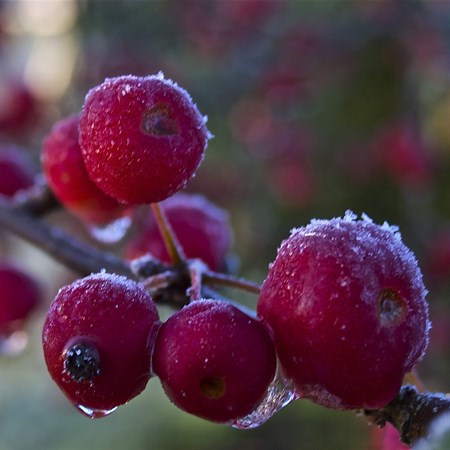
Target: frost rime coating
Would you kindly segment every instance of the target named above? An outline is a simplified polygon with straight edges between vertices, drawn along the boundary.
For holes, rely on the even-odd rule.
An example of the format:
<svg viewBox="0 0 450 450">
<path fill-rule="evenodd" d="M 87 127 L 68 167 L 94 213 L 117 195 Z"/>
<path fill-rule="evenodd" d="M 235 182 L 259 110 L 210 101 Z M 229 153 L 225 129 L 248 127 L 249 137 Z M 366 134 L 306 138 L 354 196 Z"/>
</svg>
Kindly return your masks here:
<svg viewBox="0 0 450 450">
<path fill-rule="evenodd" d="M 78 130 L 79 118 L 77 114 L 58 121 L 45 138 L 41 155 L 42 165 L 47 181 L 56 197 L 75 215 L 91 223 L 99 224 L 111 222 L 126 213 L 126 207 L 107 195 L 92 182 L 87 173 L 78 142 Z"/>
<path fill-rule="evenodd" d="M 138 284 L 122 276 L 101 272 L 84 278 L 62 288 L 58 293 L 51 305 L 43 329 L 43 346 L 45 359 L 50 375 L 70 400 L 76 405 L 85 409 L 110 410 L 130 400 L 143 390 L 152 374 L 150 361 L 155 336 L 159 326 L 158 312 L 149 294 Z M 87 343 L 98 351 L 99 359 L 99 367 L 98 376 L 88 381 L 77 381 L 67 372 L 66 353 L 76 343 Z"/>
<path fill-rule="evenodd" d="M 135 204 L 158 202 L 172 195 L 184 187 L 194 174 L 202 160 L 208 140 L 211 136 L 205 125 L 207 119 L 201 115 L 187 92 L 172 81 L 166 79 L 160 74 L 140 78 L 131 75 L 108 79 L 88 92 L 80 118 L 80 143 L 84 160 L 90 177 L 102 190 L 122 203 Z"/>
<path fill-rule="evenodd" d="M 250 317 L 227 302 L 218 300 L 203 299 L 191 303 L 170 317 L 161 327 L 156 340 L 153 358 L 154 371 L 160 379 L 166 394 L 175 405 L 187 412 L 215 422 L 226 423 L 245 416 L 253 411 L 263 399 L 268 387 L 275 375 L 276 359 L 273 343 L 265 327 L 258 321 Z"/>
<path fill-rule="evenodd" d="M 258 313 L 273 330 L 278 355 L 287 376 L 295 382 L 299 395 L 333 409 L 376 408 L 385 406 L 397 393 L 404 377 L 422 357 L 428 342 L 428 309 L 425 300 L 426 292 L 422 280 L 422 275 L 413 254 L 402 242 L 398 229 L 387 224 L 376 225 L 365 214 L 359 222 L 353 213 L 347 212 L 345 217 L 328 220 L 312 220 L 308 226 L 292 230 L 290 237 L 283 242 L 263 284 L 257 308 Z"/>
</svg>

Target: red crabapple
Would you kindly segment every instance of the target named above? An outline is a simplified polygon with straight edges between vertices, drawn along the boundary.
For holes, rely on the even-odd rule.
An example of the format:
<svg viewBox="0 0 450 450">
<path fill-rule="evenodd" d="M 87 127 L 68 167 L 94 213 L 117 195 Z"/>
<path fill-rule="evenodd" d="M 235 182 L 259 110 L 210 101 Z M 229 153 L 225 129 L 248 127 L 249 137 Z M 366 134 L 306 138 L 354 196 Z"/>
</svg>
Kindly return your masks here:
<svg viewBox="0 0 450 450">
<path fill-rule="evenodd" d="M 149 203 L 161 201 L 183 188 L 194 174 L 202 159 L 210 135 L 205 125 L 206 120 L 200 113 L 187 92 L 172 81 L 165 79 L 162 74 L 140 77 L 130 75 L 107 79 L 87 94 L 80 118 L 80 143 L 87 170 L 92 180 L 109 195 L 124 203 L 133 204 Z"/>
<path fill-rule="evenodd" d="M 187 257 L 200 259 L 208 265 L 211 270 L 217 271 L 224 269 L 226 256 L 232 241 L 231 227 L 226 211 L 211 203 L 204 196 L 188 194 L 178 194 L 161 203 L 162 208 Z M 150 252 L 153 257 L 163 262 L 171 263 L 170 258 L 156 222 L 151 213 L 146 218 L 142 230 L 131 239 L 126 248 L 127 259 L 133 259 Z"/>
<path fill-rule="evenodd" d="M 428 313 L 422 276 L 414 255 L 403 243 L 396 227 L 375 225 L 366 215 L 360 220 L 348 212 L 345 217 L 328 220 L 314 220 L 307 226 L 293 230 L 290 237 L 283 242 L 263 284 L 257 307 L 258 314 L 272 329 L 278 356 L 287 377 L 293 380 L 299 395 L 331 408 L 341 409 L 364 408 L 375 409 L 385 406 L 397 393 L 404 377 L 422 357 L 428 342 Z"/>
<path fill-rule="evenodd" d="M 302 159 L 292 155 L 269 163 L 266 168 L 267 174 L 266 179 L 270 189 L 277 199 L 279 204 L 288 208 L 298 208 L 311 204 L 313 199 L 316 194 L 316 179 L 308 161 L 302 161 Z"/>
<path fill-rule="evenodd" d="M 38 118 L 38 101 L 25 83 L 17 78 L 7 76 L 7 77 L 0 75 L 0 131 L 10 134 L 19 135 L 31 128 L 35 123 Z"/>
<path fill-rule="evenodd" d="M 400 123 L 388 124 L 378 135 L 373 143 L 375 155 L 390 174 L 395 181 L 406 186 L 415 185 L 423 185 L 430 181 L 432 174 L 430 162 L 426 147 L 414 127 L 407 123 Z"/>
<path fill-rule="evenodd" d="M 31 166 L 31 162 L 27 159 L 27 155 L 20 150 L 20 149 L 13 146 L 5 146 L 3 143 L 0 147 L 0 194 L 10 198 L 17 193 L 15 192 L 29 188 L 34 184 L 34 173 Z"/>
<path fill-rule="evenodd" d="M 79 115 L 73 115 L 57 122 L 45 138 L 41 156 L 43 169 L 50 188 L 63 205 L 74 214 L 90 223 L 99 224 L 110 222 L 124 214 L 126 210 L 125 206 L 120 204 L 114 199 L 108 196 L 95 185 L 88 176 L 81 154 L 81 150 L 78 143 L 78 133 Z"/>
<path fill-rule="evenodd" d="M 155 338 L 159 325 L 158 312 L 148 292 L 137 283 L 121 276 L 102 272 L 88 276 L 62 288 L 58 293 L 51 305 L 43 329 L 43 342 L 44 356 L 50 375 L 73 404 L 94 417 L 98 417 L 137 396 L 145 387 L 152 374 L 151 367 L 151 355 Z"/>
<path fill-rule="evenodd" d="M 155 373 L 160 379 L 165 392 L 174 404 L 185 411 L 211 421 L 226 423 L 247 415 L 258 406 L 275 374 L 276 360 L 273 343 L 265 327 L 259 322 L 225 301 L 213 300 L 199 300 L 191 303 L 169 318 L 161 327 L 156 340 L 153 358 L 153 365 Z"/>
<path fill-rule="evenodd" d="M 0 263 L 0 342 L 2 337 L 7 337 L 15 331 L 22 329 L 24 323 L 29 316 L 38 306 L 41 302 L 41 291 L 36 281 L 29 275 L 10 261 L 2 260 Z"/>
</svg>

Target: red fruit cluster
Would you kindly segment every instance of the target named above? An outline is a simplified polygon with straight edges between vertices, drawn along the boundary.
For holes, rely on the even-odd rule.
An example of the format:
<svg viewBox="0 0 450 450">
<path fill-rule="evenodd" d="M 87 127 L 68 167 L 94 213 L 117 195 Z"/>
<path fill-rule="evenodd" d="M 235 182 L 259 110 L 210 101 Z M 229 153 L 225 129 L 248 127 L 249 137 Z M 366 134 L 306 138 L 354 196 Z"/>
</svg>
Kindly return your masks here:
<svg viewBox="0 0 450 450">
<path fill-rule="evenodd" d="M 187 258 L 199 258 L 208 265 L 211 270 L 218 271 L 224 269 L 226 256 L 230 248 L 233 239 L 227 212 L 200 195 L 178 194 L 161 203 L 162 208 Z M 133 259 L 149 253 L 155 258 L 163 262 L 170 263 L 171 260 L 156 222 L 151 214 L 149 213 L 141 230 L 132 237 L 127 246 L 126 253 L 128 259 Z"/>
<path fill-rule="evenodd" d="M 152 375 L 152 368 L 161 381 L 168 396 L 181 409 L 209 420 L 223 423 L 231 422 L 252 412 L 262 400 L 275 374 L 276 360 L 274 346 L 266 328 L 257 320 L 252 318 L 227 302 L 216 300 L 198 300 L 185 307 L 160 325 L 157 311 L 148 293 L 136 283 L 123 277 L 104 273 L 89 276 L 61 289 L 50 307 L 43 329 L 43 345 L 45 360 L 51 376 L 74 405 L 92 417 L 102 417 L 118 406 L 129 401 L 143 390 Z"/>
<path fill-rule="evenodd" d="M 386 225 L 378 226 L 366 217 L 359 221 L 349 212 L 343 219 L 315 220 L 305 227 L 293 230 L 291 236 L 283 242 L 263 284 L 257 307 L 258 314 L 272 329 L 279 359 L 287 377 L 293 380 L 299 395 L 331 408 L 342 409 L 364 408 L 373 409 L 385 406 L 398 392 L 404 376 L 421 358 L 427 345 L 429 324 L 422 276 L 413 253 L 403 244 L 396 228 Z"/>
<path fill-rule="evenodd" d="M 119 217 L 125 213 L 126 207 L 107 195 L 96 186 L 88 176 L 83 160 L 78 142 L 78 135 L 79 115 L 73 115 L 57 122 L 45 138 L 41 156 L 42 166 L 48 183 L 55 195 L 66 208 L 79 217 L 91 223 L 100 224 L 109 222 Z"/>
<path fill-rule="evenodd" d="M 269 415 L 284 405 L 286 395 L 266 402 L 280 382 L 292 399 L 298 395 L 334 409 L 374 409 L 384 407 L 398 392 L 405 374 L 421 359 L 427 345 L 429 325 L 426 293 L 415 257 L 403 243 L 396 227 L 375 224 L 366 215 L 359 221 L 353 213 L 330 220 L 313 220 L 309 225 L 295 230 L 282 244 L 261 289 L 255 319 L 225 300 L 200 299 L 203 265 L 185 259 L 199 258 L 215 271 L 222 270 L 232 239 L 227 213 L 200 196 L 180 194 L 165 201 L 160 207 L 172 229 L 161 237 L 164 219 L 147 217 L 140 234 L 131 239 L 125 251 L 130 259 L 149 253 L 159 261 L 171 263 L 167 248 L 177 240 L 169 234 L 173 230 L 184 251 L 178 257 L 176 272 L 167 267 L 147 284 L 172 296 L 171 286 L 179 289 L 177 276 L 183 276 L 181 297 L 189 286 L 186 278 L 191 277 L 191 302 L 161 324 L 153 300 L 143 286 L 126 278 L 104 272 L 88 276 L 61 289 L 50 307 L 43 329 L 44 355 L 50 374 L 72 403 L 91 417 L 101 417 L 141 393 L 153 373 L 158 376 L 169 399 L 182 410 L 214 422 L 235 424 L 256 414 Z M 119 202 L 127 204 L 150 203 L 166 199 L 182 188 L 193 175 L 201 161 L 209 136 L 204 120 L 186 92 L 160 75 L 145 77 L 126 76 L 107 80 L 88 94 L 79 120 L 76 115 L 57 123 L 44 141 L 43 164 L 48 180 L 61 202 L 89 220 L 99 220 L 123 210 Z M 209 273 L 209 280 L 231 280 Z M 282 376 L 275 378 L 278 357 Z M 236 286 L 243 287 L 242 280 L 235 280 Z"/>
<path fill-rule="evenodd" d="M 165 79 L 162 74 L 147 77 L 125 76 L 110 79 L 88 92 L 80 117 L 80 135 L 79 139 L 85 164 L 90 177 L 98 187 L 122 203 L 135 204 L 158 202 L 172 195 L 185 186 L 200 164 L 210 135 L 205 125 L 206 119 L 200 113 L 187 92 L 172 81 Z"/>
</svg>

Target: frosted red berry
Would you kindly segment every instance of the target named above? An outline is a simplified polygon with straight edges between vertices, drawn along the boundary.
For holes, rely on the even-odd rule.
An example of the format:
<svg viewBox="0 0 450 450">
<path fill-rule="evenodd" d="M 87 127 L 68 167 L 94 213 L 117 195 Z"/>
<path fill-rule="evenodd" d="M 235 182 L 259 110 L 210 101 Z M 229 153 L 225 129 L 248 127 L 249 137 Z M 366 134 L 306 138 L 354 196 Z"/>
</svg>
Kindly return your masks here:
<svg viewBox="0 0 450 450">
<path fill-rule="evenodd" d="M 64 287 L 60 290 L 52 303 L 45 321 L 43 331 L 43 346 L 45 359 L 50 375 L 73 404 L 83 409 L 99 415 L 129 401 L 142 391 L 152 375 L 151 366 L 151 355 L 156 334 L 159 324 L 158 312 L 149 294 L 137 283 L 121 276 L 105 273 L 97 273 L 84 278 Z"/>
<path fill-rule="evenodd" d="M 208 265 L 210 269 L 217 271 L 222 270 L 225 266 L 225 261 L 232 242 L 232 233 L 227 212 L 200 195 L 178 194 L 161 203 L 162 208 L 187 257 L 200 259 Z M 171 261 L 157 224 L 150 211 L 141 229 L 141 230 L 132 237 L 126 248 L 126 255 L 128 259 L 133 259 L 149 253 L 155 258 L 164 262 L 170 263 Z"/>
<path fill-rule="evenodd" d="M 339 409 L 364 408 L 374 409 L 384 406 L 397 394 L 404 376 L 422 357 L 428 342 L 428 313 L 422 276 L 413 253 L 403 244 L 397 229 L 386 224 L 379 226 L 366 217 L 359 221 L 349 212 L 343 219 L 313 220 L 309 225 L 292 231 L 291 236 L 283 242 L 263 284 L 257 307 L 258 314 L 272 329 L 279 359 L 288 378 L 293 380 L 300 395 L 328 407 Z"/>
<path fill-rule="evenodd" d="M 159 378 L 166 393 L 174 404 L 185 411 L 211 421 L 226 423 L 249 414 L 258 406 L 275 374 L 276 360 L 273 343 L 265 327 L 258 321 L 250 317 L 227 302 L 215 300 L 200 300 L 192 303 L 173 315 L 162 325 L 157 338 L 153 358 L 154 371 Z"/>
<path fill-rule="evenodd" d="M 22 153 L 21 149 L 12 146 L 8 146 L 4 145 L 0 145 L 0 194 L 10 198 L 18 192 L 18 191 L 30 188 L 34 183 L 34 173 L 31 162 L 27 158 L 26 154 Z"/>
<path fill-rule="evenodd" d="M 2 336 L 6 337 L 11 333 L 22 328 L 24 323 L 30 315 L 40 304 L 42 300 L 40 287 L 33 277 L 11 262 L 3 259 L 0 263 L 0 341 Z"/>
<path fill-rule="evenodd" d="M 89 177 L 85 167 L 78 142 L 78 133 L 79 115 L 73 115 L 57 122 L 46 136 L 43 143 L 41 158 L 43 169 L 48 183 L 55 195 L 68 210 L 84 220 L 95 224 L 107 223 L 119 217 L 125 213 L 126 207 L 107 195 L 95 185 Z"/>
<path fill-rule="evenodd" d="M 107 79 L 87 94 L 80 118 L 80 143 L 84 160 L 90 177 L 99 187 L 109 195 L 124 203 L 135 204 L 158 202 L 172 195 L 184 187 L 194 174 L 202 159 L 210 135 L 205 125 L 205 119 L 200 113 L 187 92 L 172 81 L 165 79 L 162 74 L 152 76 L 140 77 L 130 75 Z"/>
</svg>

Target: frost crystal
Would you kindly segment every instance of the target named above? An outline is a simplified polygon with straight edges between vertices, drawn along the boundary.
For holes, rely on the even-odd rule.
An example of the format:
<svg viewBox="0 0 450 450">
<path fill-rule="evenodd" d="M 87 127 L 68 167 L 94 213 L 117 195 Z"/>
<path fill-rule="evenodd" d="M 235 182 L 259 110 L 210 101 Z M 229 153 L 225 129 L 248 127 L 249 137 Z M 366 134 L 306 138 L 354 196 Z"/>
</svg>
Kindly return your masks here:
<svg viewBox="0 0 450 450">
<path fill-rule="evenodd" d="M 297 399 L 298 397 L 291 382 L 285 378 L 279 368 L 276 375 L 276 376 L 272 383 L 269 386 L 265 397 L 258 407 L 253 412 L 246 416 L 235 421 L 231 424 L 233 428 L 244 429 L 248 429 L 255 428 L 263 424 L 268 420 L 276 413 L 293 401 Z"/>
</svg>

